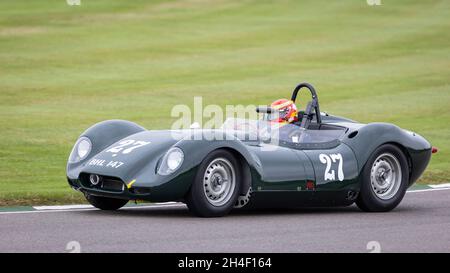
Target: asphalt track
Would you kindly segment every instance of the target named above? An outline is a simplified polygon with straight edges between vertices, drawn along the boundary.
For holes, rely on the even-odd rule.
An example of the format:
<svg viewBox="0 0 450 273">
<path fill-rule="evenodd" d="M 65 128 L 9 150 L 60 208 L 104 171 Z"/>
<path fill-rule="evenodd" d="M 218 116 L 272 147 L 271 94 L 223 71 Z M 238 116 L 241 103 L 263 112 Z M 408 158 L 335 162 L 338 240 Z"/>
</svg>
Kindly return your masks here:
<svg viewBox="0 0 450 273">
<path fill-rule="evenodd" d="M 192 217 L 184 205 L 175 204 L 125 208 L 115 212 L 109 212 L 92 209 L 83 209 L 11 212 L 0 212 L 0 252 L 66 252 L 79 242 L 81 252 L 369 252 L 374 249 L 383 252 L 450 252 L 450 190 L 439 190 L 408 192 L 398 208 L 388 213 L 362 213 L 354 206 L 344 208 L 259 211 L 237 211 L 226 217 L 205 219 Z"/>
</svg>

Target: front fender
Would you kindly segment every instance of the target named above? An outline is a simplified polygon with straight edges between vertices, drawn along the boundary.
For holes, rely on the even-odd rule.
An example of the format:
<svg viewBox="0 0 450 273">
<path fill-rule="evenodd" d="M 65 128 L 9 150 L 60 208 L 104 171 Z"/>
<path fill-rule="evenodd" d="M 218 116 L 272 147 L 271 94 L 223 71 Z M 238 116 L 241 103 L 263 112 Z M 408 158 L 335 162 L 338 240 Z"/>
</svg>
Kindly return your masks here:
<svg viewBox="0 0 450 273">
<path fill-rule="evenodd" d="M 163 201 L 180 200 L 187 194 L 195 178 L 199 166 L 207 155 L 213 151 L 222 148 L 231 149 L 244 158 L 250 167 L 259 168 L 256 158 L 249 152 L 244 143 L 234 136 L 220 131 L 196 130 L 185 132 L 185 136 L 171 146 L 166 148 L 167 151 L 172 147 L 178 147 L 185 153 L 185 159 L 179 169 L 172 174 L 166 175 L 161 175 L 157 173 L 158 164 L 164 155 L 163 152 L 153 159 L 149 159 L 133 179 L 134 181 L 133 188 L 149 188 L 152 193 L 151 201 Z M 247 190 L 250 186 L 251 180 L 248 176 L 251 174 L 244 174 L 244 179 L 248 184 Z"/>
<path fill-rule="evenodd" d="M 359 172 L 361 173 L 363 167 L 374 150 L 381 145 L 388 143 L 396 144 L 403 148 L 407 156 L 410 160 L 411 168 L 410 184 L 417 180 L 425 169 L 429 161 L 431 153 L 431 144 L 425 139 L 418 134 L 406 131 L 395 125 L 387 123 L 370 123 L 354 131 L 358 131 L 355 137 L 350 138 L 352 132 L 347 133 L 341 141 L 343 142 L 352 148 L 359 164 Z"/>
<path fill-rule="evenodd" d="M 179 141 L 175 146 L 180 147 L 185 153 L 189 155 L 189 161 L 185 167 L 190 168 L 199 165 L 206 156 L 208 154 L 214 150 L 224 148 L 231 149 L 238 152 L 247 162 L 252 167 L 259 169 L 260 165 L 258 158 L 251 153 L 249 151 L 246 144 L 232 134 L 223 131 L 205 130 L 207 131 L 195 132 Z"/>
<path fill-rule="evenodd" d="M 128 136 L 145 130 L 146 129 L 132 122 L 127 121 L 123 120 L 108 120 L 96 124 L 92 126 L 80 135 L 80 137 L 84 136 L 89 138 L 92 144 L 92 148 L 90 154 L 86 158 L 79 162 L 75 163 L 68 163 L 66 169 L 66 174 L 69 179 L 77 179 L 80 173 L 82 167 L 94 156 L 115 142 Z"/>
</svg>

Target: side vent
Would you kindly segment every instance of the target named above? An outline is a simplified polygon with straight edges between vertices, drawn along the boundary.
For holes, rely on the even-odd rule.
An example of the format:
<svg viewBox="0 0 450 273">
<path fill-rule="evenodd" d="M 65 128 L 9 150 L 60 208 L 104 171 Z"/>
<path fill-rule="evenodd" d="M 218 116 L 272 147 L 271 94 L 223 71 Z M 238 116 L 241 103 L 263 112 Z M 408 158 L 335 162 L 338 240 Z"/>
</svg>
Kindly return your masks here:
<svg viewBox="0 0 450 273">
<path fill-rule="evenodd" d="M 355 137 L 358 133 L 358 131 L 354 131 L 352 132 L 348 135 L 348 139 L 349 137 L 350 139 Z"/>
</svg>

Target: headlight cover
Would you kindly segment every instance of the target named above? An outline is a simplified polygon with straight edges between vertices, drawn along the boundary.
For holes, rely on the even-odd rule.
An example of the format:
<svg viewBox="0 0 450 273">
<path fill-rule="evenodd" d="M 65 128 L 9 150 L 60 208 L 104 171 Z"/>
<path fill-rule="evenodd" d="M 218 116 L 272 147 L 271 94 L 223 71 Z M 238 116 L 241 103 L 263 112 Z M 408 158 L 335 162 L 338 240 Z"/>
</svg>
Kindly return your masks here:
<svg viewBox="0 0 450 273">
<path fill-rule="evenodd" d="M 69 163 L 75 163 L 79 162 L 84 159 L 88 156 L 92 148 L 92 144 L 89 138 L 85 137 L 82 137 L 78 139 L 73 148 L 69 158 Z"/>
<path fill-rule="evenodd" d="M 184 160 L 184 155 L 183 151 L 179 148 L 177 147 L 173 147 L 164 155 L 158 168 L 158 174 L 163 175 L 168 175 L 174 172 L 180 167 Z"/>
</svg>

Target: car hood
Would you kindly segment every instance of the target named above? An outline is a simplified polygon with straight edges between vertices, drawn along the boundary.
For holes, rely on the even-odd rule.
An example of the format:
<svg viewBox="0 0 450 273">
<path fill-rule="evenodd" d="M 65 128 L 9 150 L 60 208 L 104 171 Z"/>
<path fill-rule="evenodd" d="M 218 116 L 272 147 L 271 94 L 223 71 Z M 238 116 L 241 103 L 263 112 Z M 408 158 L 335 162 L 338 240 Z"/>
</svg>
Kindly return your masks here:
<svg viewBox="0 0 450 273">
<path fill-rule="evenodd" d="M 224 130 L 194 130 L 188 129 L 186 130 L 155 130 L 139 132 L 128 136 L 117 141 L 98 152 L 91 155 L 82 163 L 69 165 L 67 174 L 70 179 L 77 179 L 81 173 L 88 173 L 119 178 L 126 183 L 136 180 L 133 186 L 159 185 L 172 178 L 172 175 L 162 177 L 156 173 L 159 162 L 167 151 L 181 141 L 186 140 L 196 140 L 200 133 L 200 138 L 209 144 L 216 142 L 207 141 L 209 139 L 226 139 Z M 193 150 L 185 151 L 190 158 L 180 168 L 180 172 L 192 168 L 199 161 L 201 161 L 201 157 L 194 157 Z"/>
<path fill-rule="evenodd" d="M 157 163 L 166 152 L 184 136 L 186 132 L 166 130 L 167 131 L 144 131 L 131 135 L 116 142 L 106 148 L 93 156 L 83 164 L 80 172 L 90 173 L 121 178 L 126 183 L 130 180 L 134 179 L 143 168 L 155 170 L 152 173 L 156 172 Z"/>
</svg>

